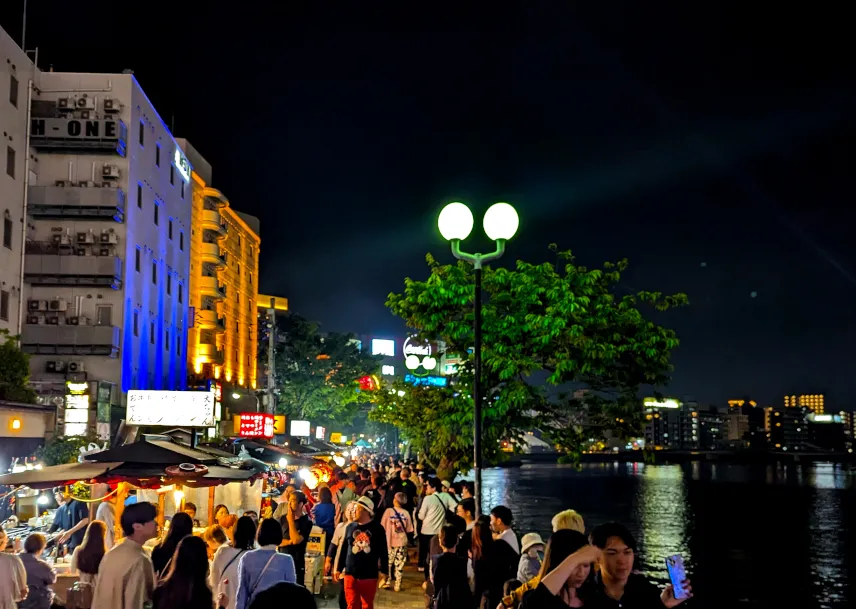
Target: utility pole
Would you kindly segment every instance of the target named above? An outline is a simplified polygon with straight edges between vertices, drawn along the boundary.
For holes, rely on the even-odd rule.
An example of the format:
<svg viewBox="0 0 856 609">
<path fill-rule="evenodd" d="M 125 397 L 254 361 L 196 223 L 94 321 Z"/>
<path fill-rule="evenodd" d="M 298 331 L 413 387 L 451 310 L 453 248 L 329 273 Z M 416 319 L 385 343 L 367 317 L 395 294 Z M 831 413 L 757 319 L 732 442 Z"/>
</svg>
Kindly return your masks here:
<svg viewBox="0 0 856 609">
<path fill-rule="evenodd" d="M 275 353 L 276 331 L 276 319 L 275 298 L 270 298 L 270 307 L 267 311 L 267 321 L 269 329 L 268 358 L 267 391 L 266 412 L 273 415 L 275 411 Z"/>
</svg>

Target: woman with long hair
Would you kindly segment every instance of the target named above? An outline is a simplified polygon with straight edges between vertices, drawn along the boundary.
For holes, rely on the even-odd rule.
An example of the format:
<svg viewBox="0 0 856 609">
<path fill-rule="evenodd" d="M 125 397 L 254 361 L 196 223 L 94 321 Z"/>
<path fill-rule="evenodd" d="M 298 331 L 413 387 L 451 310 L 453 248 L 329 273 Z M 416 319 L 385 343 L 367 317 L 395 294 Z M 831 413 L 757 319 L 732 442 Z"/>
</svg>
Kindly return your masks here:
<svg viewBox="0 0 856 609">
<path fill-rule="evenodd" d="M 153 594 L 153 609 L 213 609 L 214 605 L 213 595 L 207 581 L 209 569 L 206 543 L 198 537 L 188 536 L 179 542 L 175 552 L 175 559 L 171 562 L 165 577 L 158 585 Z"/>
<path fill-rule="evenodd" d="M 90 584 L 94 590 L 97 580 L 98 569 L 107 550 L 106 546 L 107 530 L 106 522 L 95 520 L 88 525 L 82 544 L 75 549 L 71 558 L 70 569 L 71 573 L 78 573 L 78 582 L 82 584 Z"/>
<path fill-rule="evenodd" d="M 215 508 L 214 513 L 214 522 L 209 523 L 209 525 L 220 524 L 220 519 L 225 516 L 229 515 L 229 511 L 226 505 L 222 504 L 218 504 Z"/>
<path fill-rule="evenodd" d="M 474 595 L 479 607 L 490 609 L 495 609 L 501 601 L 504 582 L 514 578 L 518 561 L 518 557 L 509 544 L 503 541 L 498 542 L 493 539 L 488 516 L 483 516 L 476 520 L 472 532 L 472 542 L 470 555 L 474 579 Z"/>
<path fill-rule="evenodd" d="M 589 544 L 585 535 L 575 530 L 566 529 L 557 531 L 552 535 L 547 545 L 539 577 L 540 582 L 535 590 L 527 593 L 523 598 L 521 609 L 565 609 L 585 606 L 586 596 L 585 592 L 592 565 L 600 554 L 600 550 Z"/>
<path fill-rule="evenodd" d="M 181 512 L 175 514 L 172 519 L 169 530 L 165 537 L 156 545 L 152 551 L 151 558 L 156 576 L 164 577 L 173 559 L 178 544 L 186 537 L 192 535 L 193 531 L 193 522 L 190 516 L 185 513 Z"/>
<path fill-rule="evenodd" d="M 332 500 L 332 493 L 328 487 L 319 488 L 318 495 L 318 502 L 312 510 L 312 515 L 316 526 L 324 530 L 326 534 L 326 540 L 324 550 L 325 554 L 332 540 L 333 534 L 335 530 L 335 506 Z"/>
<path fill-rule="evenodd" d="M 224 530 L 219 524 L 215 524 L 208 527 L 203 533 L 202 538 L 206 543 L 208 547 L 208 553 L 209 559 L 213 559 L 214 555 L 219 548 L 228 544 L 229 540 Z"/>
<path fill-rule="evenodd" d="M 237 595 L 238 575 L 238 567 L 241 556 L 246 552 L 254 549 L 255 536 L 256 532 L 255 524 L 251 517 L 243 516 L 238 520 L 234 530 L 234 538 L 231 545 L 223 545 L 216 552 L 213 559 L 209 581 L 210 586 L 216 599 L 222 595 L 222 600 L 218 602 L 225 609 L 234 609 Z"/>
</svg>

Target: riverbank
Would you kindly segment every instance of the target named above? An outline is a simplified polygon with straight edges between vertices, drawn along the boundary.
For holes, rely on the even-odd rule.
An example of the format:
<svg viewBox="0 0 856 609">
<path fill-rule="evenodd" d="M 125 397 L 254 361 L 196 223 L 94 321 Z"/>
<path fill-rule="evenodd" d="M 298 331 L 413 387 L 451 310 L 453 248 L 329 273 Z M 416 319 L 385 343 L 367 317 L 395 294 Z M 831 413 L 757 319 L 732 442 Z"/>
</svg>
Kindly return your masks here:
<svg viewBox="0 0 856 609">
<path fill-rule="evenodd" d="M 655 451 L 647 455 L 641 451 L 627 451 L 616 453 L 606 453 L 584 454 L 581 459 L 583 463 L 621 462 L 619 463 L 646 462 L 646 457 L 657 464 L 677 464 L 695 461 L 721 462 L 737 464 L 780 463 L 803 463 L 826 462 L 856 464 L 856 458 L 853 454 L 843 453 L 803 453 L 728 451 Z M 517 467 L 525 463 L 557 463 L 561 455 L 557 453 L 532 453 L 512 457 L 499 467 Z"/>
</svg>

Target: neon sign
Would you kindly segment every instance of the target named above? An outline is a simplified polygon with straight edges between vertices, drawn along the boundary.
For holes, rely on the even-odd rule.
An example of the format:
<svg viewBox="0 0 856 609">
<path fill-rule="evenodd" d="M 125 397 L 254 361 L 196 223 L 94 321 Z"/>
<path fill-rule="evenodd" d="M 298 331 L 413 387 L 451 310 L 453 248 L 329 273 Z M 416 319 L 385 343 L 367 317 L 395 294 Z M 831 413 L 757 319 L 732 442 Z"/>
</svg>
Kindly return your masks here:
<svg viewBox="0 0 856 609">
<path fill-rule="evenodd" d="M 435 357 L 432 355 L 434 350 L 430 342 L 419 339 L 415 337 L 409 337 L 403 344 L 402 352 L 405 357 L 405 366 L 413 375 L 420 376 L 426 376 L 437 367 L 438 363 Z"/>
<path fill-rule="evenodd" d="M 412 374 L 406 374 L 404 380 L 408 383 L 417 386 L 422 386 L 445 387 L 448 385 L 448 380 L 446 377 L 438 376 L 419 376 Z"/>
<path fill-rule="evenodd" d="M 274 415 L 265 413 L 242 413 L 240 416 L 239 436 L 243 437 L 270 438 L 274 437 Z"/>
<path fill-rule="evenodd" d="M 191 175 L 191 167 L 188 161 L 181 152 L 179 148 L 175 149 L 174 165 L 185 182 L 189 182 Z"/>
</svg>

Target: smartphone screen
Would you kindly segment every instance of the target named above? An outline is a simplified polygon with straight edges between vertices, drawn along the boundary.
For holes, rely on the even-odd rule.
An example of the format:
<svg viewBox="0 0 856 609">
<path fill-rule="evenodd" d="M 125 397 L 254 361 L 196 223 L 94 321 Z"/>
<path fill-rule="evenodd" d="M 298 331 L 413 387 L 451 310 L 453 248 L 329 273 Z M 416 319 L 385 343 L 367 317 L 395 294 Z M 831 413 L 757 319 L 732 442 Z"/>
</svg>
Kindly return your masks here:
<svg viewBox="0 0 856 609">
<path fill-rule="evenodd" d="M 686 579 L 686 574 L 682 556 L 680 554 L 671 556 L 666 559 L 666 564 L 669 575 L 674 591 L 674 597 L 677 599 L 683 599 L 687 597 L 687 592 L 684 588 L 683 583 Z"/>
</svg>

